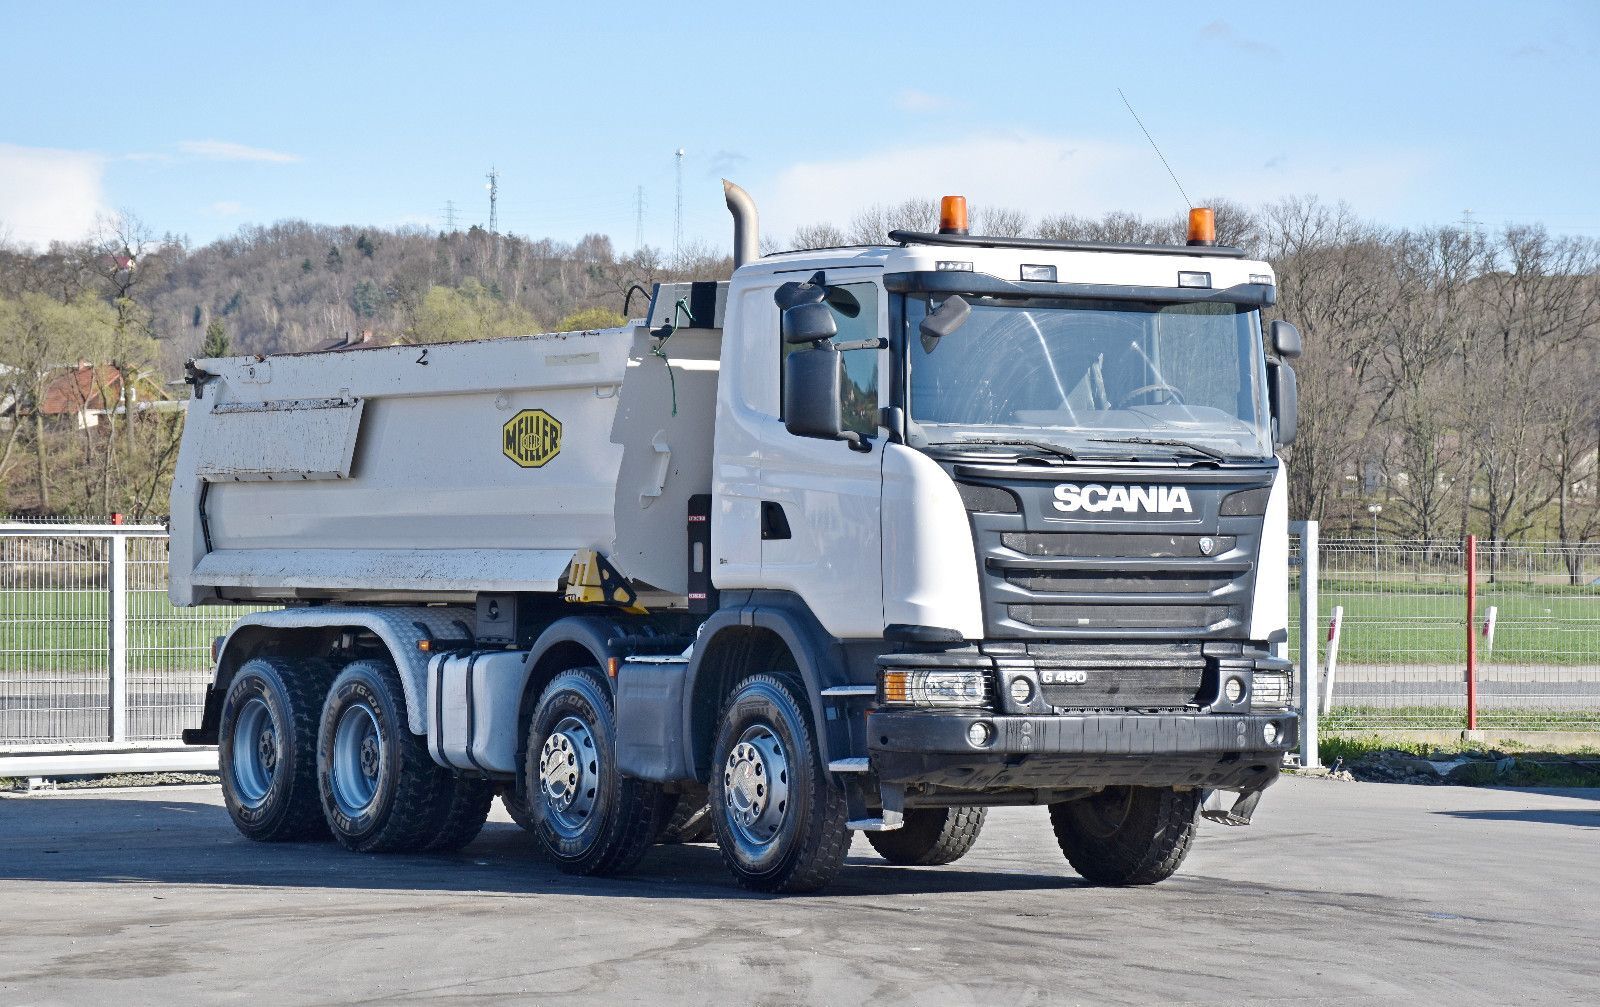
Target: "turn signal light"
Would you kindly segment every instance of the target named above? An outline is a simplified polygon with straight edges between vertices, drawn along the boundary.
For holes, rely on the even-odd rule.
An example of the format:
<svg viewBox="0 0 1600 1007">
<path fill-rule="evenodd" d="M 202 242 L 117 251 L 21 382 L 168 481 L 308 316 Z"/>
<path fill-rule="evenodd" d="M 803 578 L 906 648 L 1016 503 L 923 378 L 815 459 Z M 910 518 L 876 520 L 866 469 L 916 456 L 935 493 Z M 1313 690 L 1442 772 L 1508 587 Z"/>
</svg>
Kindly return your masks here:
<svg viewBox="0 0 1600 1007">
<path fill-rule="evenodd" d="M 939 234 L 960 234 L 964 235 L 968 233 L 968 215 L 965 197 L 958 195 L 948 195 L 941 198 Z"/>
<path fill-rule="evenodd" d="M 1193 246 L 1210 246 L 1216 243 L 1215 221 L 1213 209 L 1205 208 L 1192 208 L 1189 213 L 1188 223 L 1187 244 Z"/>
</svg>

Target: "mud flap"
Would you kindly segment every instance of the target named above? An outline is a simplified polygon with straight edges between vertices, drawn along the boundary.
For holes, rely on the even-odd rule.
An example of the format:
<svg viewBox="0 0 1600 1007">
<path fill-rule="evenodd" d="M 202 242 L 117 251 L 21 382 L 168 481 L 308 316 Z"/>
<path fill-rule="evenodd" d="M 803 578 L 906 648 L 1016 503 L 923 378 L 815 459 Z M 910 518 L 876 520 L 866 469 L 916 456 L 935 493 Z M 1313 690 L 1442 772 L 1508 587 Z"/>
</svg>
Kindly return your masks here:
<svg viewBox="0 0 1600 1007">
<path fill-rule="evenodd" d="M 1231 791 L 1211 790 L 1205 792 L 1201 807 L 1201 815 L 1208 820 L 1230 826 L 1242 826 L 1250 824 L 1254 812 L 1260 801 L 1262 790 L 1255 790 L 1243 793 Z"/>
</svg>

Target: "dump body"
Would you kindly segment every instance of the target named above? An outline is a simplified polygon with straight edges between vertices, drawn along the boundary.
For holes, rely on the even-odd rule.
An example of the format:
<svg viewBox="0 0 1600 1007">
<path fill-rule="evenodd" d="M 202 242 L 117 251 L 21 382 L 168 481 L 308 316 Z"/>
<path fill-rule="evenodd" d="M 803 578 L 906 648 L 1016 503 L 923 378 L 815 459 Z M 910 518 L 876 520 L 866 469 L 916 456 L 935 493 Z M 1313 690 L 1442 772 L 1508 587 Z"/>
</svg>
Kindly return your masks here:
<svg viewBox="0 0 1600 1007">
<path fill-rule="evenodd" d="M 714 402 L 715 340 L 710 339 L 710 367 L 667 378 L 667 360 L 647 353 L 645 329 L 633 327 L 436 345 L 197 361 L 197 396 L 191 400 L 173 491 L 171 599 L 179 605 L 228 600 L 469 600 L 480 592 L 555 592 L 576 551 L 616 552 L 617 500 L 634 512 L 660 498 L 706 491 L 711 436 L 709 407 L 674 414 L 660 387 Z M 628 374 L 637 375 L 625 426 L 640 456 L 626 485 L 620 478 L 628 446 L 611 438 Z M 649 583 L 650 557 L 635 544 L 633 576 Z M 686 360 L 695 339 L 687 334 L 674 346 Z M 681 568 L 681 538 L 671 550 L 672 563 Z M 698 329 L 699 346 L 717 334 Z M 672 525 L 681 530 L 681 506 Z"/>
</svg>

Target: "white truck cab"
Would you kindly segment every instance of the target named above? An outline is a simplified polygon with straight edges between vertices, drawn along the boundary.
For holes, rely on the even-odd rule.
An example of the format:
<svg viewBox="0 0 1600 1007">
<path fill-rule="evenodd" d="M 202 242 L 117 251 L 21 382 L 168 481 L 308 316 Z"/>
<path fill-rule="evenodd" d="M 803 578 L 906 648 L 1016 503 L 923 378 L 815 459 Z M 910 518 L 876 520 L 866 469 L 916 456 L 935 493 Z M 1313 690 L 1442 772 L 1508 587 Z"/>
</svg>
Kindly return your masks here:
<svg viewBox="0 0 1600 1007">
<path fill-rule="evenodd" d="M 989 805 L 1047 804 L 1063 853 L 1090 880 L 1148 884 L 1176 871 L 1199 816 L 1244 824 L 1296 736 L 1291 666 L 1273 652 L 1287 637 L 1287 492 L 1276 450 L 1294 439 L 1296 331 L 1260 316 L 1276 295 L 1271 267 L 1209 242 L 1209 211 L 1195 212 L 1188 246 L 1114 246 L 967 235 L 964 200 L 947 196 L 939 233 L 891 233 L 890 244 L 755 256 L 754 203 L 729 183 L 738 252 L 732 281 L 659 285 L 645 321 L 621 329 L 453 345 L 199 362 L 172 505 L 175 602 L 274 601 L 286 608 L 245 618 L 223 642 L 197 743 L 219 743 L 228 808 L 245 834 L 268 840 L 325 828 L 355 850 L 443 848 L 471 840 L 495 792 L 563 867 L 584 874 L 627 870 L 654 840 L 714 836 L 740 883 L 771 892 L 817 889 L 837 870 L 854 829 L 895 863 L 948 863 L 972 846 Z"/>
</svg>

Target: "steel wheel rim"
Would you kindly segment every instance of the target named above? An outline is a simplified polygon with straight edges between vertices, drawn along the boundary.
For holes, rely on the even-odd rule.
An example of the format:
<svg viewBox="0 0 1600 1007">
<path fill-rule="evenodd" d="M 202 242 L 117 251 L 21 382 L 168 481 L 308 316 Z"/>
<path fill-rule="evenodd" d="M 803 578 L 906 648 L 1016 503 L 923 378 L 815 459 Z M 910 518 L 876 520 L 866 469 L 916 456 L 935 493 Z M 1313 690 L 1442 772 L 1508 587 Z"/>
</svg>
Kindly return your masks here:
<svg viewBox="0 0 1600 1007">
<path fill-rule="evenodd" d="M 369 810 L 376 797 L 387 754 L 375 714 L 365 702 L 358 702 L 343 710 L 335 729 L 332 758 L 330 762 L 330 784 L 335 803 L 343 814 L 355 819 Z"/>
<path fill-rule="evenodd" d="M 783 743 L 771 728 L 763 723 L 747 728 L 730 751 L 724 767 L 723 786 L 725 817 L 739 838 L 751 846 L 763 849 L 776 841 L 787 818 L 789 807 L 789 767 Z"/>
<path fill-rule="evenodd" d="M 252 696 L 244 705 L 237 718 L 231 746 L 231 773 L 234 793 L 242 806 L 253 809 L 259 807 L 267 800 L 276 771 L 280 749 L 277 730 L 269 706 L 261 696 Z"/>
<path fill-rule="evenodd" d="M 591 819 L 599 799 L 601 762 L 599 748 L 588 725 L 575 716 L 567 716 L 560 721 L 547 737 L 541 749 L 539 768 L 540 794 L 550 825 L 565 838 L 577 837 Z"/>
</svg>

